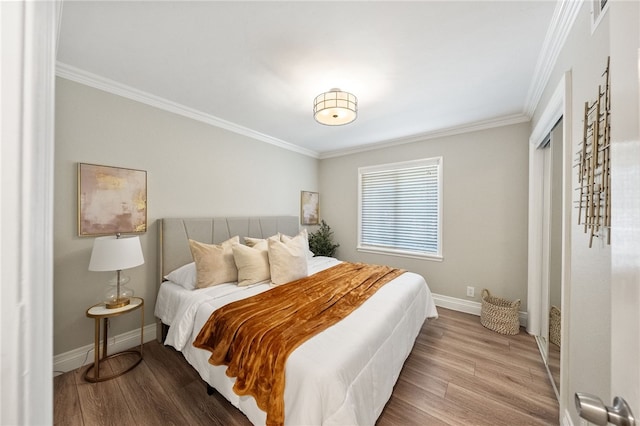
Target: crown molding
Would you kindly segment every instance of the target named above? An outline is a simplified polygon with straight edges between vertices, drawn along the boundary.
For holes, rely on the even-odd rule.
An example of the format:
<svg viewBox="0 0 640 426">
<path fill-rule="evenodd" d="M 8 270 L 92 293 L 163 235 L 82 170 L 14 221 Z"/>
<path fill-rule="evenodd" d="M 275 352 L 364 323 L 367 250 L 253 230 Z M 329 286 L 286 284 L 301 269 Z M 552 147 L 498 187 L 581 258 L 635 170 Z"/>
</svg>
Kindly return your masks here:
<svg viewBox="0 0 640 426">
<path fill-rule="evenodd" d="M 505 116 L 449 128 L 396 139 L 388 140 L 383 142 L 370 144 L 353 148 L 323 152 L 319 154 L 319 159 L 325 159 L 353 154 L 411 143 L 424 141 L 439 138 L 479 131 L 516 124 L 530 121 L 530 117 L 522 114 L 512 114 L 514 115 Z"/>
<path fill-rule="evenodd" d="M 281 148 L 314 158 L 319 158 L 319 153 L 247 128 L 186 106 L 148 93 L 72 66 L 58 61 L 56 65 L 56 75 L 60 77 L 110 93 L 130 99 L 148 105 L 220 128 L 277 146 Z"/>
<path fill-rule="evenodd" d="M 539 103 L 545 88 L 549 82 L 550 77 L 559 55 L 574 24 L 576 18 L 583 3 L 583 0 L 560 0 L 556 5 L 536 66 L 533 77 L 524 106 L 524 114 L 529 117 L 533 116 L 535 110 Z"/>
</svg>

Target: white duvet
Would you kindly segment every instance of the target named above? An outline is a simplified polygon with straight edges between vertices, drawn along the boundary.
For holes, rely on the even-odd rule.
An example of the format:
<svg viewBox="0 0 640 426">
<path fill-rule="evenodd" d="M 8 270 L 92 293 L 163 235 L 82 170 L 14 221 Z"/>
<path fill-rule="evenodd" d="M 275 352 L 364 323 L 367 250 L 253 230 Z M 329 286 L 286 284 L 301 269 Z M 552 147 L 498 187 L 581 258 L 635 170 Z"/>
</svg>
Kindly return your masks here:
<svg viewBox="0 0 640 426">
<path fill-rule="evenodd" d="M 437 312 L 433 299 L 424 279 L 419 274 L 405 273 L 384 286 L 349 316 L 301 345 L 288 358 L 285 371 L 286 382 L 285 395 L 285 425 L 373 425 L 390 396 L 401 369 L 426 318 L 437 317 Z M 247 287 L 226 284 L 194 291 L 178 290 L 176 285 L 166 284 L 169 290 L 161 288 L 156 306 L 156 316 L 171 325 L 165 343 L 181 351 L 189 363 L 199 372 L 200 376 L 246 415 L 256 425 L 265 423 L 266 413 L 259 409 L 252 397 L 236 395 L 232 390 L 234 380 L 225 375 L 226 366 L 214 366 L 208 363 L 210 352 L 191 346 L 200 329 L 214 310 L 223 305 L 268 290 L 270 284 L 262 283 Z M 317 257 L 310 260 L 309 269 L 310 275 L 340 262 L 333 258 Z"/>
</svg>

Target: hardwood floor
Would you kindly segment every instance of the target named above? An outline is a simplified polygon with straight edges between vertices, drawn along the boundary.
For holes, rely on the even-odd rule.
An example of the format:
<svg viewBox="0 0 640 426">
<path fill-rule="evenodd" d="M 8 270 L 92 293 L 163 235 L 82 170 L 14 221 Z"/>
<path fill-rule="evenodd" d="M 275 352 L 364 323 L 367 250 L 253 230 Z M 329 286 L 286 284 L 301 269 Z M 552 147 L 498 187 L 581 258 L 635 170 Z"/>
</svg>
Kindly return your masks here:
<svg viewBox="0 0 640 426">
<path fill-rule="evenodd" d="M 558 425 L 558 404 L 533 338 L 522 331 L 516 336 L 504 336 L 483 328 L 476 316 L 439 308 L 440 319 L 428 321 L 423 327 L 412 352 L 407 360 L 390 399 L 378 420 L 377 425 Z M 249 425 L 249 420 L 218 394 L 207 396 L 206 386 L 197 373 L 179 353 L 154 341 L 144 344 L 144 360 L 131 372 L 110 381 L 94 384 L 83 381 L 85 367 L 54 378 L 54 422 L 58 425 Z M 107 362 L 123 362 L 127 360 L 116 358 Z"/>
</svg>

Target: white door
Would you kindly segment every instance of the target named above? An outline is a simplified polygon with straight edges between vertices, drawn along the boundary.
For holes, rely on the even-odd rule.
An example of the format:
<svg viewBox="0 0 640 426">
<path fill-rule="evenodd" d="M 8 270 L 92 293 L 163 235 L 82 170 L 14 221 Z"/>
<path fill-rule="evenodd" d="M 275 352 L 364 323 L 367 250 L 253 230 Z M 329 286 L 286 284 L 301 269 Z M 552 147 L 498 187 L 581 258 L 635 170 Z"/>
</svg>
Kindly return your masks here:
<svg viewBox="0 0 640 426">
<path fill-rule="evenodd" d="M 623 397 L 630 405 L 637 419 L 640 414 L 640 116 L 640 92 L 639 75 L 640 57 L 637 52 L 640 47 L 640 5 L 636 2 L 623 2 L 617 1 L 610 4 L 611 51 L 612 81 L 612 113 L 616 115 L 615 121 L 616 131 L 612 133 L 613 140 L 612 151 L 615 168 L 612 172 L 612 202 L 613 238 L 615 242 L 612 246 L 612 280 L 611 284 L 612 316 L 611 351 L 612 378 L 611 395 Z"/>
<path fill-rule="evenodd" d="M 611 395 L 623 397 L 629 403 L 639 425 L 640 405 L 640 125 L 639 110 L 640 96 L 639 73 L 640 59 L 638 52 L 640 45 L 640 7 L 637 2 L 614 1 L 610 5 L 610 24 L 612 112 L 612 267 L 611 294 L 612 321 L 611 344 Z"/>
<path fill-rule="evenodd" d="M 611 68 L 612 154 L 612 233 L 611 254 L 612 258 L 611 295 L 611 399 L 616 396 L 625 399 L 635 417 L 635 424 L 640 424 L 640 104 L 640 91 L 639 76 L 640 58 L 638 53 L 640 46 L 640 6 L 638 2 L 610 1 L 609 10 Z M 598 395 L 608 407 L 614 404 L 606 395 Z"/>
</svg>

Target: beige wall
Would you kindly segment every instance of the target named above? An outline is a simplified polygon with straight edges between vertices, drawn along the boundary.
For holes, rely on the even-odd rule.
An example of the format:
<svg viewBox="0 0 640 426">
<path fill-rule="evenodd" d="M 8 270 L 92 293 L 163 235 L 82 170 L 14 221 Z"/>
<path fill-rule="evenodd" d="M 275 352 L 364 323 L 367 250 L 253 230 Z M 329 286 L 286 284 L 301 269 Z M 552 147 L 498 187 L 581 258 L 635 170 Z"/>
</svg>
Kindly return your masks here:
<svg viewBox="0 0 640 426">
<path fill-rule="evenodd" d="M 77 163 L 81 162 L 146 170 L 148 181 L 148 232 L 140 236 L 146 264 L 127 271 L 135 294 L 145 299 L 145 324 L 152 324 L 156 289 L 156 259 L 157 241 L 156 220 L 163 217 L 182 216 L 188 217 L 238 215 L 299 215 L 300 190 L 317 190 L 318 160 L 130 100 L 63 79 L 57 78 L 56 113 L 54 245 L 54 354 L 60 354 L 93 343 L 93 322 L 85 316 L 86 308 L 100 301 L 104 287 L 113 274 L 87 271 L 93 238 L 77 237 Z M 112 321 L 111 337 L 139 327 L 139 316 L 128 315 Z"/>
<path fill-rule="evenodd" d="M 423 275 L 434 293 L 479 302 L 482 288 L 488 288 L 492 294 L 511 299 L 522 299 L 522 306 L 526 308 L 527 282 L 528 139 L 530 131 L 529 123 L 524 123 L 364 152 L 320 161 L 321 216 L 332 227 L 336 241 L 341 244 L 336 255 L 345 260 L 383 263 L 405 268 Z M 443 156 L 443 262 L 357 252 L 357 172 L 360 167 L 436 156 Z M 476 287 L 476 298 L 466 298 L 466 289 L 468 285 Z"/>
<path fill-rule="evenodd" d="M 582 227 L 577 225 L 577 209 L 571 209 L 571 280 L 566 285 L 564 294 L 569 298 L 569 343 L 562 348 L 569 353 L 568 371 L 564 371 L 568 380 L 564 405 L 568 408 L 574 424 L 578 424 L 579 420 L 573 401 L 573 396 L 576 391 L 592 393 L 602 398 L 604 402 L 609 401 L 610 363 L 610 307 L 611 247 L 599 239 L 595 239 L 593 248 L 589 248 L 588 236 Z M 609 50 L 609 20 L 606 14 L 595 32 L 591 34 L 590 2 L 584 2 L 571 32 L 561 52 L 541 102 L 535 112 L 533 123 L 534 127 L 564 73 L 571 70 L 572 97 L 570 101 L 573 118 L 571 122 L 564 121 L 564 126 L 570 126 L 572 131 L 571 152 L 577 153 L 583 133 L 583 123 L 584 101 L 594 102 L 599 84 L 603 83 L 602 74 L 605 69 Z M 571 188 L 577 187 L 577 173 L 572 172 Z M 615 113 L 612 122 L 615 127 Z M 616 71 L 612 70 L 613 80 Z"/>
</svg>

